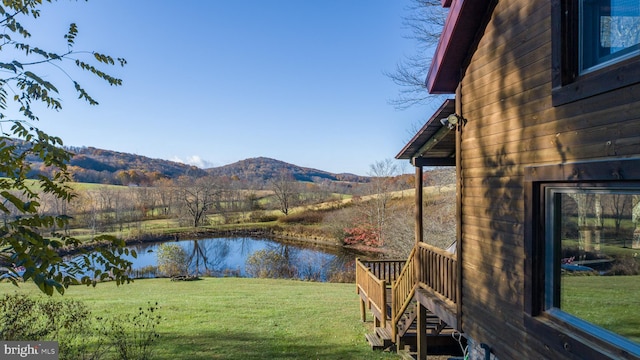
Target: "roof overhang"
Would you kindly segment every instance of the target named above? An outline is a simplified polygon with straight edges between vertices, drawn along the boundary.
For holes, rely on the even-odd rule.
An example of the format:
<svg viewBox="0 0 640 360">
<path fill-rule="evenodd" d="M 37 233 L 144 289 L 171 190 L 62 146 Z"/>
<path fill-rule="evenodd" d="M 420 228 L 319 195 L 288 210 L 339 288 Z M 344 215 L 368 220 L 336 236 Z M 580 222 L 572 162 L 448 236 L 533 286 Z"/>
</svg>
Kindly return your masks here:
<svg viewBox="0 0 640 360">
<path fill-rule="evenodd" d="M 442 0 L 443 7 L 450 7 L 446 21 L 426 79 L 426 86 L 431 94 L 441 94 L 454 93 L 460 79 L 460 75 L 469 51 L 473 45 L 478 31 L 482 25 L 487 11 L 493 0 Z"/>
<path fill-rule="evenodd" d="M 409 159 L 414 166 L 455 166 L 455 131 L 442 124 L 441 120 L 455 113 L 455 100 L 451 99 L 446 99 L 440 107 L 429 119 L 426 123 L 408 143 L 396 156 L 396 159 Z"/>
</svg>

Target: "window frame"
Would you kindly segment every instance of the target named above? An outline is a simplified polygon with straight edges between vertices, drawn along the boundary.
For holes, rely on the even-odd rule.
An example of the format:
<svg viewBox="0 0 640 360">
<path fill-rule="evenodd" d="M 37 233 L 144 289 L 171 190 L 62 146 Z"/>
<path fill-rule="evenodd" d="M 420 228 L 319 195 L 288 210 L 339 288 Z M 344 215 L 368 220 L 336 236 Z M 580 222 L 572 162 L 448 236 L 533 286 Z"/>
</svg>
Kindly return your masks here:
<svg viewBox="0 0 640 360">
<path fill-rule="evenodd" d="M 591 54 L 591 61 L 595 60 L 594 63 L 585 69 L 585 53 L 584 49 L 586 40 L 589 40 L 591 50 L 596 50 L 600 44 L 600 36 L 602 28 L 601 17 L 604 15 L 597 9 L 586 4 L 589 0 L 580 0 L 578 3 L 578 13 L 585 19 L 581 22 L 587 25 L 587 20 L 586 16 L 590 16 L 588 26 L 591 34 L 585 34 L 584 27 L 578 29 L 579 35 L 579 43 L 582 44 L 582 51 L 579 51 L 579 73 L 585 74 L 610 65 L 638 55 L 640 55 L 640 42 L 634 45 L 619 51 L 602 56 L 598 56 L 597 51 Z M 594 29 L 597 36 L 587 36 L 593 35 Z M 611 12 L 607 15 L 611 18 Z M 596 2 L 599 0 L 591 0 Z"/>
<path fill-rule="evenodd" d="M 634 84 L 640 83 L 640 53 L 604 64 L 580 74 L 580 31 L 579 27 L 580 5 L 578 0 L 551 0 L 552 44 L 552 106 L 559 106 Z"/>
<path fill-rule="evenodd" d="M 546 306 L 553 300 L 547 297 L 558 294 L 549 294 L 549 281 L 555 281 L 547 277 L 548 259 L 548 231 L 547 190 L 551 188 L 610 187 L 622 188 L 631 185 L 640 188 L 640 159 L 597 161 L 540 166 L 525 167 L 525 202 L 531 206 L 525 206 L 525 292 L 524 321 L 526 329 L 544 342 L 545 347 L 570 357 L 575 356 L 585 359 L 617 358 L 624 359 L 640 359 L 640 346 L 622 337 L 556 308 Z"/>
</svg>

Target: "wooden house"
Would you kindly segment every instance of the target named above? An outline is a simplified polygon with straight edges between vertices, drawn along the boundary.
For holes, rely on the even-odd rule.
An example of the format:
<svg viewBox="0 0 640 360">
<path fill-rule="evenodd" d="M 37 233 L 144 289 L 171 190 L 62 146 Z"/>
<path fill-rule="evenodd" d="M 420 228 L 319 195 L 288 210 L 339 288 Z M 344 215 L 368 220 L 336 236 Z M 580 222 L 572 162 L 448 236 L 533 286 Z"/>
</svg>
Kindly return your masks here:
<svg viewBox="0 0 640 360">
<path fill-rule="evenodd" d="M 363 314 L 370 307 L 376 319 L 377 336 L 402 351 L 409 342 L 407 322 L 415 328 L 414 356 L 425 359 L 434 338 L 446 330 L 463 335 L 471 359 L 640 359 L 640 59 L 640 0 L 442 0 L 450 11 L 426 81 L 430 93 L 452 95 L 396 157 L 416 166 L 416 245 L 403 267 L 391 262 L 358 262 L 357 279 Z M 427 245 L 422 233 L 422 173 L 425 166 L 456 166 L 457 181 L 457 247 L 454 255 Z"/>
</svg>

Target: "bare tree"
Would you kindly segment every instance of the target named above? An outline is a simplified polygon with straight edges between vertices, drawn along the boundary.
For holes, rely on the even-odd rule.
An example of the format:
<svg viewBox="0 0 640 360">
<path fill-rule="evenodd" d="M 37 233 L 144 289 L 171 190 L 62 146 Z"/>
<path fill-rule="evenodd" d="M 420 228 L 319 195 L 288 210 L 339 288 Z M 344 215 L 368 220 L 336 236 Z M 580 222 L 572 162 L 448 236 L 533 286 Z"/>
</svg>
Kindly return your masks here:
<svg viewBox="0 0 640 360">
<path fill-rule="evenodd" d="M 203 177 L 195 179 L 190 177 L 180 177 L 177 182 L 177 196 L 181 206 L 184 211 L 182 214 L 188 217 L 192 226 L 197 227 L 205 222 L 207 212 L 214 204 L 220 194 L 220 189 L 217 180 L 213 177 Z"/>
<path fill-rule="evenodd" d="M 388 239 L 393 232 L 390 219 L 393 216 L 403 216 L 396 212 L 392 207 L 393 191 L 397 189 L 397 183 L 395 177 L 397 174 L 398 168 L 391 158 L 371 165 L 369 175 L 371 179 L 366 189 L 366 196 L 354 198 L 353 205 L 356 210 L 353 214 L 353 219 L 352 224 L 345 229 L 346 236 L 344 242 L 350 244 L 361 243 L 365 245 L 380 246 L 385 246 Z"/>
<path fill-rule="evenodd" d="M 632 211 L 632 196 L 624 194 L 613 194 L 606 197 L 609 199 L 610 210 L 613 217 L 615 228 L 615 236 L 618 237 L 620 236 L 620 231 L 622 222 L 626 215 L 630 214 Z M 623 241 L 623 246 L 626 247 L 626 235 Z"/>
<path fill-rule="evenodd" d="M 216 210 L 222 217 L 225 223 L 228 223 L 234 219 L 234 215 L 236 215 L 244 209 L 245 201 L 240 182 L 229 178 L 222 178 L 220 182 L 221 186 L 221 192 L 220 201 L 216 205 Z"/>
<path fill-rule="evenodd" d="M 407 55 L 397 63 L 395 71 L 385 73 L 396 85 L 400 86 L 398 97 L 389 102 L 399 109 L 405 109 L 415 105 L 422 105 L 427 103 L 436 96 L 429 94 L 425 84 L 425 80 L 431 61 L 431 56 L 438 41 L 446 18 L 447 11 L 442 7 L 441 0 L 413 0 L 407 10 L 407 14 L 404 18 L 403 24 L 410 34 L 406 37 L 415 41 L 415 53 Z"/>
<path fill-rule="evenodd" d="M 100 211 L 98 207 L 98 196 L 96 192 L 92 191 L 85 191 L 79 195 L 78 199 L 73 203 L 77 210 L 76 210 L 79 215 L 78 217 L 82 224 L 86 227 L 91 230 L 91 234 L 94 235 L 98 232 L 99 219 L 99 215 Z"/>
<path fill-rule="evenodd" d="M 284 215 L 288 215 L 290 208 L 296 204 L 299 197 L 299 187 L 291 172 L 283 170 L 276 177 L 271 180 L 271 186 L 278 202 L 279 209 Z"/>
<path fill-rule="evenodd" d="M 186 249 L 189 267 L 189 268 L 194 270 L 191 274 L 197 277 L 200 275 L 200 271 L 203 269 L 204 273 L 210 275 L 214 271 L 219 271 L 225 260 L 229 255 L 230 251 L 229 239 L 220 239 L 220 241 L 207 241 L 202 243 L 197 240 L 192 240 L 190 249 Z"/>
<path fill-rule="evenodd" d="M 167 179 L 160 179 L 155 182 L 155 188 L 158 193 L 157 195 L 159 199 L 160 205 L 162 209 L 161 213 L 165 216 L 171 215 L 172 207 L 175 201 L 174 184 L 173 180 Z"/>
<path fill-rule="evenodd" d="M 369 184 L 370 188 L 370 193 L 374 196 L 368 203 L 374 206 L 369 206 L 370 212 L 370 217 L 374 226 L 377 230 L 380 237 L 379 242 L 383 245 L 387 237 L 388 223 L 388 219 L 390 212 L 390 204 L 393 196 L 392 191 L 397 190 L 397 184 L 394 178 L 398 173 L 399 169 L 395 162 L 391 159 L 387 159 L 370 165 L 369 177 L 371 175 L 371 180 Z"/>
</svg>

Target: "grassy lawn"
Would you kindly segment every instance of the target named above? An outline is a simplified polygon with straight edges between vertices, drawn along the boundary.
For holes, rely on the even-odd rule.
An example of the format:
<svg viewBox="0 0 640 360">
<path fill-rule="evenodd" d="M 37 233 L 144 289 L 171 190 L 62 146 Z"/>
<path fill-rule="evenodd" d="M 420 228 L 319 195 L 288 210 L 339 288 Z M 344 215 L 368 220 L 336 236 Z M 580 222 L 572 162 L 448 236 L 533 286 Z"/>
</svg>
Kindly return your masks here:
<svg viewBox="0 0 640 360">
<path fill-rule="evenodd" d="M 136 280 L 134 283 L 117 287 L 111 283 L 100 284 L 95 288 L 79 286 L 69 288 L 63 297 L 80 300 L 90 307 L 94 315 L 99 316 L 126 312 L 130 313 L 151 303 L 158 303 L 162 321 L 157 329 L 160 334 L 155 354 L 158 359 L 398 359 L 396 355 L 371 351 L 363 335 L 370 330 L 372 323 L 363 324 L 359 318 L 359 307 L 353 284 L 316 283 L 288 280 L 233 278 L 206 278 L 200 281 L 184 282 L 172 282 L 167 279 Z M 17 288 L 7 283 L 0 283 L 0 294 L 18 291 L 42 296 L 35 287 L 28 283 Z"/>
<path fill-rule="evenodd" d="M 563 288 L 562 309 L 576 316 L 640 343 L 640 303 L 640 276 L 566 276 L 562 278 Z"/>
</svg>

